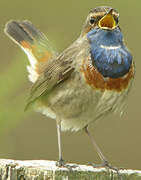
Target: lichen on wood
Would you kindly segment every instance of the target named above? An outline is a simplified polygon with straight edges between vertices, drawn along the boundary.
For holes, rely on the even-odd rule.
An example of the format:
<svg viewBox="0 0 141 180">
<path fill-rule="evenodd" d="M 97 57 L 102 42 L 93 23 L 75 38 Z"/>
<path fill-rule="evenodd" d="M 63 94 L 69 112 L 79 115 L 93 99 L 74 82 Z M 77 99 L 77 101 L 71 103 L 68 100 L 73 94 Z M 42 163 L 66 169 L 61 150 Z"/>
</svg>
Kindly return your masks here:
<svg viewBox="0 0 141 180">
<path fill-rule="evenodd" d="M 109 179 L 118 180 L 120 179 L 125 180 L 141 180 L 141 171 L 137 170 L 131 170 L 123 169 L 119 170 L 119 175 L 117 175 L 117 172 L 113 170 L 109 170 L 105 168 L 95 168 L 91 166 L 87 165 L 71 164 L 68 165 L 72 168 L 61 167 L 57 167 L 55 161 L 39 160 L 22 161 L 16 160 L 0 159 L 0 180 L 111 180 Z"/>
</svg>

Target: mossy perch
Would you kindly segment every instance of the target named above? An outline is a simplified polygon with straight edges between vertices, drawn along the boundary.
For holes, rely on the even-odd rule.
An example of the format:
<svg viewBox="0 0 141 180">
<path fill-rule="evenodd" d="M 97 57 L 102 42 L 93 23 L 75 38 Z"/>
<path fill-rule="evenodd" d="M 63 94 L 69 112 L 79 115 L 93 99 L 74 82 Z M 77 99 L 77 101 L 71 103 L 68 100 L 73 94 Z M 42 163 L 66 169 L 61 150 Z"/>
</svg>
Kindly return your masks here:
<svg viewBox="0 0 141 180">
<path fill-rule="evenodd" d="M 25 161 L 13 160 L 1 159 L 0 162 L 0 180 L 107 180 L 111 179 L 115 180 L 119 179 L 116 172 L 114 171 L 108 171 L 104 168 L 93 168 L 92 166 L 80 165 L 75 164 L 78 167 L 75 167 L 70 170 L 66 168 L 62 168 L 56 167 L 56 162 L 54 161 L 37 160 Z M 137 170 L 128 170 L 124 169 L 119 171 L 121 179 L 124 180 L 141 180 L 141 171 Z M 69 164 L 72 165 L 74 165 L 73 164 Z"/>
</svg>

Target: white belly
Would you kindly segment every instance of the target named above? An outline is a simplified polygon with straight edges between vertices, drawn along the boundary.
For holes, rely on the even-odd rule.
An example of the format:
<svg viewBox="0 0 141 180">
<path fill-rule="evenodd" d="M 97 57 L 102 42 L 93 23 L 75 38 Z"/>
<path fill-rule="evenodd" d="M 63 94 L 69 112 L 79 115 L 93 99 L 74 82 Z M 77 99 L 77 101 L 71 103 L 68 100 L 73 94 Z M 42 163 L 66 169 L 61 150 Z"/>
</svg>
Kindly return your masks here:
<svg viewBox="0 0 141 180">
<path fill-rule="evenodd" d="M 77 131 L 84 128 L 86 126 L 97 119 L 106 115 L 110 112 L 117 112 L 117 111 L 121 113 L 123 112 L 126 99 L 128 91 L 128 89 L 121 92 L 109 91 L 107 90 L 103 92 L 99 90 L 94 89 L 87 84 L 86 84 L 84 80 L 82 79 L 77 75 L 75 79 L 70 79 L 66 81 L 67 82 L 61 84 L 46 97 L 45 96 L 40 100 L 37 103 L 36 109 L 46 115 L 54 119 L 56 119 L 60 121 L 61 125 L 61 130 L 66 131 L 66 130 Z M 40 104 L 40 109 L 39 107 Z"/>
</svg>

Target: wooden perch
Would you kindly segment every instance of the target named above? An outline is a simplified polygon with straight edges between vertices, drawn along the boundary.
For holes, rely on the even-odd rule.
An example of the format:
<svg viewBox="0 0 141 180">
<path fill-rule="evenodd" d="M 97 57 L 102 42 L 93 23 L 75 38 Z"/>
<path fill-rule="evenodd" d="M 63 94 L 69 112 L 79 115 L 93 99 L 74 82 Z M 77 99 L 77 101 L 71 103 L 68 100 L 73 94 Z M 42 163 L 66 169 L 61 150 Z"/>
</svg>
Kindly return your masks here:
<svg viewBox="0 0 141 180">
<path fill-rule="evenodd" d="M 120 177 L 118 177 L 116 171 L 110 170 L 109 172 L 107 169 L 103 168 L 94 168 L 91 166 L 82 165 L 74 164 L 69 164 L 73 168 L 71 169 L 70 169 L 62 167 L 63 168 L 56 167 L 56 162 L 54 161 L 37 160 L 25 161 L 13 160 L 1 159 L 0 162 L 0 180 L 111 180 L 109 179 L 117 180 L 121 180 L 119 179 L 126 180 L 141 180 L 141 171 L 137 170 L 128 170 L 124 169 L 119 171 Z M 77 167 L 73 167 L 74 166 L 78 166 Z"/>
</svg>

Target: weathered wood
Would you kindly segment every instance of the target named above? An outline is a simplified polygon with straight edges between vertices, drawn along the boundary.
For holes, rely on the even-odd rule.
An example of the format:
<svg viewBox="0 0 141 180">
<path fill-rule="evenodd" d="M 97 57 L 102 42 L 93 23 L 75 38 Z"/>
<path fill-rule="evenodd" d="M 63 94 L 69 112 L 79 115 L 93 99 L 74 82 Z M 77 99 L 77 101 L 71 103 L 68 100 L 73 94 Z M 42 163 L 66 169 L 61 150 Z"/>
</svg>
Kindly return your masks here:
<svg viewBox="0 0 141 180">
<path fill-rule="evenodd" d="M 54 161 L 37 160 L 25 161 L 1 159 L 0 162 L 0 180 L 107 180 L 111 179 L 116 180 L 116 179 L 129 180 L 141 180 L 141 171 L 137 170 L 128 170 L 124 169 L 119 171 L 120 177 L 117 175 L 116 171 L 110 170 L 109 172 L 107 169 L 103 168 L 94 168 L 91 166 L 82 165 L 74 164 L 70 164 L 68 165 L 73 166 L 74 165 L 78 167 L 72 167 L 71 169 L 65 168 L 60 168 L 56 166 L 56 162 Z"/>
</svg>

